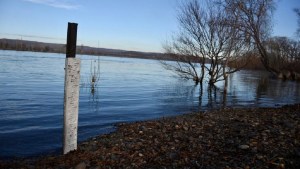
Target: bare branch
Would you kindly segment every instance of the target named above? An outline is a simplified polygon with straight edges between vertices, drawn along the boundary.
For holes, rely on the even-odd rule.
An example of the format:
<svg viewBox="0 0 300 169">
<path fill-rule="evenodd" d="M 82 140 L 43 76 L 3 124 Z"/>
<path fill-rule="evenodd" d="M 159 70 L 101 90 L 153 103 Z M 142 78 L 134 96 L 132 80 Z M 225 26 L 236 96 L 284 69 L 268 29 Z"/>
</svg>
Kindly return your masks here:
<svg viewBox="0 0 300 169">
<path fill-rule="evenodd" d="M 237 27 L 242 27 L 235 21 L 239 21 L 235 15 L 231 15 L 222 4 L 223 1 L 219 0 L 209 1 L 210 0 L 201 1 L 202 3 L 196 0 L 189 1 L 182 5 L 179 12 L 178 18 L 180 30 L 179 34 L 173 38 L 172 43 L 168 44 L 165 49 L 175 60 L 176 57 L 176 63 L 163 62 L 163 64 L 166 69 L 176 72 L 179 76 L 195 80 L 197 82 L 202 82 L 206 70 L 208 73 L 209 83 L 212 85 L 218 81 L 226 79 L 229 74 L 239 70 L 240 66 L 235 68 L 236 69 L 228 68 L 228 63 L 232 62 L 242 55 L 242 52 L 248 51 L 249 45 L 246 43 L 245 36 Z"/>
</svg>

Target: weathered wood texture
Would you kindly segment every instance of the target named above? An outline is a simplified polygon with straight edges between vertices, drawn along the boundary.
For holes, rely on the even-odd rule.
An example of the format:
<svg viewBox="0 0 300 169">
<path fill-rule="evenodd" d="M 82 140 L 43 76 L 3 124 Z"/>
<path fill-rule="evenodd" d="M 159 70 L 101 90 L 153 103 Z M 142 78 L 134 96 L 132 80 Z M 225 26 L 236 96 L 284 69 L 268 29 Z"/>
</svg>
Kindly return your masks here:
<svg viewBox="0 0 300 169">
<path fill-rule="evenodd" d="M 67 42 L 66 54 L 65 71 L 65 76 L 64 99 L 64 122 L 63 145 L 63 153 L 66 154 L 71 151 L 77 149 L 77 142 L 78 120 L 79 96 L 80 71 L 80 60 L 76 58 L 75 59 L 76 53 L 77 29 L 77 23 L 68 23 Z"/>
<path fill-rule="evenodd" d="M 76 52 L 77 35 L 77 28 L 78 24 L 76 23 L 68 23 L 67 39 L 66 52 L 66 57 L 68 58 L 70 57 L 75 58 Z"/>
<path fill-rule="evenodd" d="M 77 140 L 78 122 L 78 118 L 79 98 L 79 94 L 80 72 L 80 60 L 76 58 L 66 58 L 66 64 L 65 68 L 66 70 L 65 79 L 65 83 L 64 110 L 64 129 L 63 150 L 64 155 L 70 151 L 78 149 L 77 148 Z"/>
</svg>

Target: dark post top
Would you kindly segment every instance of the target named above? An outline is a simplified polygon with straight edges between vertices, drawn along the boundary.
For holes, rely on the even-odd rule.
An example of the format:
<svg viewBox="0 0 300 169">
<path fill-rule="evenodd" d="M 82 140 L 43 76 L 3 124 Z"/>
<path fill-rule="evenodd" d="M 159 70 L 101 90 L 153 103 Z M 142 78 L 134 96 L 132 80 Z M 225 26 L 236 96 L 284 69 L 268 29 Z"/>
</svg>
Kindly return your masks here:
<svg viewBox="0 0 300 169">
<path fill-rule="evenodd" d="M 66 57 L 69 58 L 69 57 L 71 58 L 75 58 L 76 53 L 76 49 L 77 33 L 77 25 L 79 24 L 75 23 L 70 23 L 69 21 L 68 25 L 67 38 L 66 53 Z"/>
</svg>

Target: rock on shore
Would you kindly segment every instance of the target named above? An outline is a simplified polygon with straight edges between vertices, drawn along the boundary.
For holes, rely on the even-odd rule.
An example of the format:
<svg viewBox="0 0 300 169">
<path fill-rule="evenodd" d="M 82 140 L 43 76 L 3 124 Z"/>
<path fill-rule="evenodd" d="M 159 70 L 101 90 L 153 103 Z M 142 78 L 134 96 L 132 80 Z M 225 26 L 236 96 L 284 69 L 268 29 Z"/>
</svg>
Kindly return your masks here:
<svg viewBox="0 0 300 169">
<path fill-rule="evenodd" d="M 37 159 L 32 159 L 18 160 L 10 162 L 0 162 L 0 168 L 74 168 L 78 169 L 93 168 L 201 168 L 300 168 L 300 105 L 293 105 L 280 108 L 260 108 L 238 109 L 229 108 L 202 113 L 193 113 L 167 118 L 156 120 L 126 124 L 120 124 L 117 131 L 113 133 L 93 138 L 80 144 L 77 151 L 74 151 L 64 156 L 57 156 L 41 157 Z"/>
</svg>

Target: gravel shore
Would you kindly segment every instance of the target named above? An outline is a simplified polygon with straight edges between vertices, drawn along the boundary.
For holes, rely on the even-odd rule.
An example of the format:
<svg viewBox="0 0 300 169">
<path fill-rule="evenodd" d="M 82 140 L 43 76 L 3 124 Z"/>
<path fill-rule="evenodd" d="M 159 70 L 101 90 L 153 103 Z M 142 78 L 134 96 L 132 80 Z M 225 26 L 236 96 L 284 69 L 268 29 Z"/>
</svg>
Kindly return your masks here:
<svg viewBox="0 0 300 169">
<path fill-rule="evenodd" d="M 155 120 L 125 124 L 119 124 L 117 131 L 110 134 L 98 136 L 80 144 L 77 151 L 74 151 L 64 156 L 55 156 L 41 157 L 37 159 L 21 159 L 9 162 L 0 161 L 0 168 L 69 168 L 79 169 L 92 168 L 192 168 L 300 168 L 300 104 L 295 105 L 285 106 L 279 108 L 229 108 L 211 111 L 204 113 L 193 113 Z"/>
</svg>

